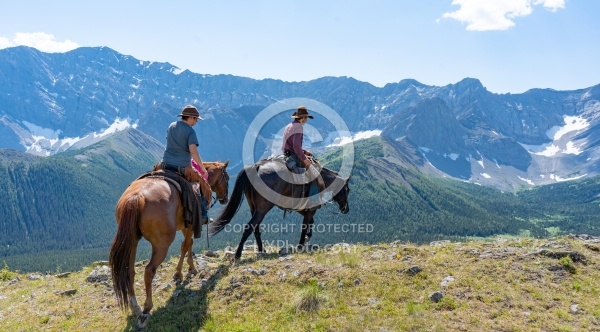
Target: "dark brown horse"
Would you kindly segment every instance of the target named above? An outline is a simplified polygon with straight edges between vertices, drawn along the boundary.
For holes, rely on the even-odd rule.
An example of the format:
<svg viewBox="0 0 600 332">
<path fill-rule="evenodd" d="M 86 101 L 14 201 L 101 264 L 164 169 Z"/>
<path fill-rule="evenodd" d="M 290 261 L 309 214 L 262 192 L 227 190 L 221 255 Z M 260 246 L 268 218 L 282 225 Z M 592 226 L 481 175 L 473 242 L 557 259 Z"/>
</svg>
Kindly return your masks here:
<svg viewBox="0 0 600 332">
<path fill-rule="evenodd" d="M 277 161 L 262 161 L 254 165 L 244 168 L 238 173 L 231 197 L 218 218 L 209 225 L 209 236 L 213 236 L 222 230 L 231 220 L 238 210 L 244 194 L 250 209 L 251 219 L 245 227 L 242 237 L 235 254 L 236 260 L 241 257 L 244 244 L 250 235 L 254 233 L 258 251 L 263 252 L 263 248 L 260 230 L 260 224 L 267 213 L 276 206 L 286 210 L 294 210 L 303 216 L 303 223 L 299 246 L 302 249 L 306 242 L 311 239 L 314 220 L 314 216 L 319 207 L 315 206 L 307 208 L 297 209 L 293 207 L 298 205 L 296 201 L 301 201 L 298 197 L 308 196 L 308 186 L 296 184 L 286 179 L 290 173 L 284 165 Z M 338 204 L 339 210 L 343 215 L 349 212 L 348 197 L 350 190 L 348 184 L 349 178 L 342 178 L 337 173 L 323 167 L 320 173 L 327 189 L 333 196 L 333 200 Z"/>
<path fill-rule="evenodd" d="M 177 231 L 181 230 L 184 237 L 181 247 L 181 253 L 174 277 L 181 280 L 183 260 L 187 253 L 187 261 L 190 273 L 197 273 L 192 256 L 193 234 L 192 227 L 185 228 L 185 223 L 183 217 L 184 212 L 178 189 L 171 183 L 160 178 L 145 177 L 132 182 L 123 193 L 116 206 L 116 219 L 118 226 L 109 254 L 109 263 L 111 270 L 114 291 L 120 306 L 125 309 L 128 305 L 137 319 L 138 327 L 145 327 L 148 321 L 149 313 L 153 306 L 152 297 L 152 282 L 158 267 L 166 257 L 169 248 L 174 240 Z M 145 267 L 144 278 L 146 297 L 142 311 L 137 302 L 134 288 L 135 268 L 135 261 L 138 242 L 143 237 L 151 244 L 152 250 L 150 261 Z M 227 203 L 228 187 L 229 176 L 226 170 L 228 163 L 210 162 L 204 164 L 209 174 L 209 183 L 221 204 Z"/>
</svg>

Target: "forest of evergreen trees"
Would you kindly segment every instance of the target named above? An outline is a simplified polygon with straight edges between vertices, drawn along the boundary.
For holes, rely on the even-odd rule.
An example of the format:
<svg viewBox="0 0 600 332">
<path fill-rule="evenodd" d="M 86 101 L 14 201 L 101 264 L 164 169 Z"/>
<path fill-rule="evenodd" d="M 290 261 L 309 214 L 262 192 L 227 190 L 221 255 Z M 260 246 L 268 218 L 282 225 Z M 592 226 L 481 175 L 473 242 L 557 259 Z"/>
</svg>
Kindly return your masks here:
<svg viewBox="0 0 600 332">
<path fill-rule="evenodd" d="M 350 212 L 346 215 L 336 214 L 337 209 L 332 204 L 317 212 L 312 243 L 322 245 L 345 242 L 377 243 L 398 240 L 421 243 L 443 239 L 461 240 L 470 237 L 483 237 L 505 234 L 545 237 L 559 233 L 600 235 L 600 229 L 597 217 L 600 211 L 600 177 L 562 183 L 511 193 L 504 193 L 495 189 L 463 182 L 426 176 L 415 168 L 390 165 L 389 176 L 373 176 L 370 168 L 375 160 L 384 156 L 385 140 L 374 138 L 355 143 L 355 159 L 350 186 Z M 106 149 L 102 154 L 85 153 L 90 150 L 65 153 L 35 161 L 0 161 L 0 212 L 0 257 L 10 268 L 25 271 L 63 271 L 74 270 L 98 260 L 105 260 L 109 246 L 115 233 L 114 207 L 121 194 L 133 179 L 151 168 L 155 159 L 142 151 L 132 155 Z M 298 243 L 301 219 L 295 212 L 283 218 L 283 211 L 275 207 L 263 222 L 269 231 L 262 234 L 266 243 Z M 233 226 L 244 224 L 251 218 L 244 202 L 232 223 L 231 231 L 221 233 L 210 240 L 210 249 L 222 248 L 227 245 L 237 246 L 241 236 Z M 342 152 L 334 151 L 323 157 L 322 162 L 333 170 L 340 166 Z M 139 248 L 138 257 L 147 257 L 149 250 L 146 242 Z M 204 237 L 194 245 L 195 251 L 207 249 Z M 171 254 L 178 254 L 180 239 L 171 246 Z M 335 231 L 335 225 L 345 225 L 345 231 Z M 231 172 L 230 187 L 235 181 L 235 172 Z M 219 207 L 218 203 L 210 213 L 217 214 Z"/>
</svg>

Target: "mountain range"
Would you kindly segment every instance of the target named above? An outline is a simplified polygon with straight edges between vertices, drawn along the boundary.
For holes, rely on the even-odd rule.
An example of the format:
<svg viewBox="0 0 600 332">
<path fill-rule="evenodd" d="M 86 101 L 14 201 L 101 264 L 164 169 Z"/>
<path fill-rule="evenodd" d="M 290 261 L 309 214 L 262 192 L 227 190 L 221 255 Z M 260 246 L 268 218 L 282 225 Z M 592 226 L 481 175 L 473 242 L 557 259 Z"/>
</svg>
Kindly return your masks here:
<svg viewBox="0 0 600 332">
<path fill-rule="evenodd" d="M 572 91 L 557 91 L 549 89 L 533 89 L 521 94 L 497 94 L 489 92 L 477 79 L 469 78 L 444 86 L 427 86 L 409 78 L 379 87 L 347 77 L 325 77 L 306 82 L 286 82 L 272 79 L 258 80 L 228 75 L 203 75 L 184 70 L 168 63 L 141 61 L 106 47 L 80 48 L 64 53 L 44 53 L 29 47 L 0 49 L 0 147 L 46 156 L 90 145 L 125 128 L 133 127 L 164 144 L 166 128 L 186 103 L 198 106 L 205 120 L 197 127 L 203 157 L 208 160 L 229 160 L 234 169 L 241 167 L 243 142 L 255 117 L 265 108 L 288 99 L 301 97 L 318 101 L 333 109 L 343 120 L 350 132 L 341 132 L 325 117 L 317 115 L 311 124 L 318 129 L 322 140 L 308 143 L 317 150 L 337 140 L 364 132 L 376 133 L 398 142 L 407 151 L 411 151 L 411 163 L 428 174 L 449 177 L 511 191 L 540 185 L 599 175 L 599 143 L 600 85 Z M 290 111 L 276 116 L 256 131 L 256 156 L 268 155 L 278 132 L 289 120 Z"/>
<path fill-rule="evenodd" d="M 598 115 L 600 111 L 600 85 L 570 92 L 534 89 L 518 95 L 489 93 L 477 79 L 468 78 L 443 87 L 427 86 L 409 79 L 380 88 L 346 77 L 326 77 L 307 82 L 285 82 L 277 80 L 256 80 L 228 75 L 200 75 L 169 64 L 141 61 L 107 48 L 81 48 L 65 53 L 44 53 L 24 46 L 0 50 L 0 188 L 0 244 L 0 257 L 21 270 L 43 270 L 83 266 L 93 260 L 104 260 L 115 230 L 114 207 L 120 195 L 130 182 L 161 158 L 167 125 L 174 120 L 184 104 L 196 104 L 205 120 L 196 125 L 204 161 L 230 160 L 231 184 L 243 163 L 244 146 L 249 135 L 256 143 L 252 152 L 256 160 L 276 151 L 281 129 L 289 122 L 296 100 L 316 101 L 332 109 L 345 124 L 347 132 L 318 111 L 306 131 L 314 130 L 306 143 L 332 170 L 340 167 L 344 142 L 355 141 L 350 197 L 351 213 L 340 217 L 325 210 L 317 214 L 317 224 L 371 224 L 373 233 L 316 233 L 312 239 L 318 243 L 394 241 L 398 239 L 420 242 L 449 238 L 485 237 L 500 234 L 542 237 L 572 232 L 599 235 L 600 230 L 595 219 L 599 212 Z M 286 232 L 263 236 L 265 241 L 285 240 L 296 244 L 298 233 Z M 227 234 L 210 241 L 218 247 L 237 244 L 240 234 Z M 275 105 L 284 109 L 257 127 L 255 121 Z M 232 224 L 248 222 L 249 213 L 244 203 Z M 282 222 L 281 214 L 268 214 L 265 224 Z"/>
</svg>

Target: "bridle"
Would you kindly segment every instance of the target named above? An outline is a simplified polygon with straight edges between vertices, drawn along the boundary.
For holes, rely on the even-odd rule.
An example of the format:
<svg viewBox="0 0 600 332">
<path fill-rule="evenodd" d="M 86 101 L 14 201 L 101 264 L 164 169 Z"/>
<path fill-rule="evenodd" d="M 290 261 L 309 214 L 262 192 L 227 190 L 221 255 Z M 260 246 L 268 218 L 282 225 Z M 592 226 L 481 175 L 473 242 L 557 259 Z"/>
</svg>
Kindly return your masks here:
<svg viewBox="0 0 600 332">
<path fill-rule="evenodd" d="M 324 204 L 324 207 L 335 205 L 337 204 L 337 208 L 335 210 L 337 211 L 329 211 L 333 214 L 339 214 L 343 213 L 340 211 L 348 209 L 349 204 L 348 200 L 347 191 L 346 194 L 346 199 L 344 205 L 340 207 L 339 205 L 339 201 L 334 198 L 338 195 L 335 195 L 328 201 Z M 345 184 L 342 188 L 341 190 L 348 190 L 347 188 L 347 184 Z M 337 176 L 337 174 L 334 175 Z"/>
<path fill-rule="evenodd" d="M 222 181 L 226 181 L 225 177 L 229 178 L 227 171 L 225 167 L 222 167 L 221 170 L 221 175 L 217 181 L 214 185 L 215 189 Z M 228 196 L 228 186 L 226 185 L 224 197 L 218 197 L 215 195 L 216 198 L 214 198 L 212 203 L 210 207 L 214 206 L 215 205 L 217 200 L 223 200 L 227 198 Z"/>
</svg>

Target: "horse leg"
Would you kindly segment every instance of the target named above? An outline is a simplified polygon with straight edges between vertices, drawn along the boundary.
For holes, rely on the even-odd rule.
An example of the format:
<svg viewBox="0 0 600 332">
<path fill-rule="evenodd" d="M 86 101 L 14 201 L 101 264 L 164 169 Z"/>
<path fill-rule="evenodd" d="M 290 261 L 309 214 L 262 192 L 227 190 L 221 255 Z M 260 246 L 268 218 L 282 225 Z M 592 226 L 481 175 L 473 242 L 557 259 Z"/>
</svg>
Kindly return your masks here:
<svg viewBox="0 0 600 332">
<path fill-rule="evenodd" d="M 241 257 L 244 245 L 249 236 L 258 228 L 263 219 L 265 215 L 264 213 L 255 212 L 245 228 L 242 237 L 235 254 L 235 260 L 239 260 Z M 259 235 L 257 239 L 257 245 L 260 251 L 262 249 L 262 242 Z"/>
<path fill-rule="evenodd" d="M 263 249 L 261 237 L 260 227 L 254 227 L 253 231 L 256 241 L 257 246 L 257 250 L 259 253 L 263 252 Z M 247 199 L 250 211 L 250 215 L 253 216 L 256 210 L 256 207 L 252 198 L 250 195 Z M 249 224 L 253 221 L 252 220 L 248 222 L 250 223 Z M 259 223 L 260 225 L 260 220 Z"/>
<path fill-rule="evenodd" d="M 316 211 L 312 211 L 306 214 L 309 219 L 308 223 L 308 227 L 305 240 L 305 244 L 308 244 L 311 238 L 313 233 L 314 223 L 314 215 Z"/>
<path fill-rule="evenodd" d="M 307 244 L 312 236 L 313 227 L 314 221 L 314 211 L 307 211 L 302 213 L 303 217 L 303 222 L 301 235 L 298 247 L 299 248 L 297 249 L 301 251 L 305 249 L 305 244 Z"/>
<path fill-rule="evenodd" d="M 191 243 L 188 249 L 188 255 L 187 259 L 188 267 L 188 275 L 196 275 L 198 274 L 198 270 L 196 269 L 195 264 L 193 257 L 194 256 L 192 251 L 193 243 L 193 238 L 190 238 Z"/>
<path fill-rule="evenodd" d="M 194 241 L 193 236 L 193 230 L 190 228 L 189 230 L 187 229 L 184 230 L 184 239 L 189 237 L 189 245 L 187 249 L 188 254 L 187 256 L 188 270 L 188 274 L 192 275 L 197 275 L 198 273 L 197 269 L 195 267 L 192 250 Z"/>
<path fill-rule="evenodd" d="M 254 230 L 254 235 L 256 240 L 257 248 L 258 253 L 264 253 L 264 250 L 261 238 L 260 224 L 260 222 Z"/>
<path fill-rule="evenodd" d="M 139 317 L 142 315 L 142 311 L 139 305 L 138 305 L 135 293 L 134 281 L 135 277 L 135 262 L 137 250 L 137 245 L 138 241 L 135 241 L 135 243 L 132 247 L 131 253 L 128 265 L 129 266 L 128 270 L 129 276 L 129 288 L 131 292 L 129 299 L 129 306 L 134 316 Z"/>
<path fill-rule="evenodd" d="M 167 254 L 168 247 L 154 247 L 153 245 L 151 258 L 148 264 L 145 269 L 144 278 L 146 294 L 146 300 L 144 306 L 143 313 L 148 314 L 153 307 L 152 296 L 152 282 L 155 275 L 157 269 L 164 260 Z"/>
<path fill-rule="evenodd" d="M 136 243 L 133 247 L 134 248 L 132 251 L 129 264 L 129 270 L 130 278 L 129 280 L 130 284 L 131 294 L 129 298 L 129 305 L 131 310 L 133 314 L 137 319 L 137 326 L 140 328 L 144 328 L 148 325 L 150 315 L 146 312 L 143 312 L 137 301 L 135 293 L 134 283 L 135 269 L 135 260 L 137 249 L 137 240 Z"/>
<path fill-rule="evenodd" d="M 184 258 L 187 254 L 188 259 L 187 260 L 189 268 L 188 273 L 191 274 L 197 274 L 197 270 L 196 270 L 193 262 L 192 251 L 193 242 L 192 233 L 192 228 L 186 228 L 181 231 L 184 237 L 181 246 L 181 252 L 173 279 L 177 281 L 183 280 L 183 276 L 182 271 Z"/>
</svg>

